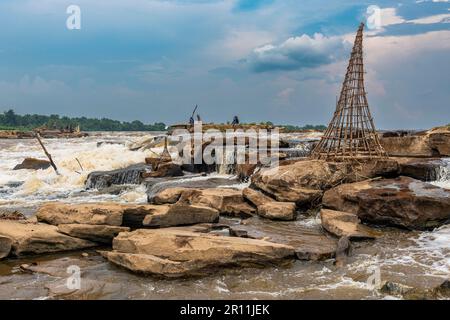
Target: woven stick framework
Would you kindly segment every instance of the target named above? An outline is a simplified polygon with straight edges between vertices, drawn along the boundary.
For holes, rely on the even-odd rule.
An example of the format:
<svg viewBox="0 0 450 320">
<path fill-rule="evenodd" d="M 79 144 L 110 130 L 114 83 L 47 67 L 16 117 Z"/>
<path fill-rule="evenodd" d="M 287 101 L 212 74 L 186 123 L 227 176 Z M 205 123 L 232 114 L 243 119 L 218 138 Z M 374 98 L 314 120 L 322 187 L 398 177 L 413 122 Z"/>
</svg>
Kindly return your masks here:
<svg viewBox="0 0 450 320">
<path fill-rule="evenodd" d="M 312 152 L 311 157 L 315 159 L 333 160 L 340 161 L 338 160 L 369 158 L 381 158 L 388 157 L 380 143 L 369 108 L 364 85 L 363 46 L 363 33 L 364 25 L 362 22 L 357 33 L 340 95 L 333 118 L 323 136 Z"/>
</svg>

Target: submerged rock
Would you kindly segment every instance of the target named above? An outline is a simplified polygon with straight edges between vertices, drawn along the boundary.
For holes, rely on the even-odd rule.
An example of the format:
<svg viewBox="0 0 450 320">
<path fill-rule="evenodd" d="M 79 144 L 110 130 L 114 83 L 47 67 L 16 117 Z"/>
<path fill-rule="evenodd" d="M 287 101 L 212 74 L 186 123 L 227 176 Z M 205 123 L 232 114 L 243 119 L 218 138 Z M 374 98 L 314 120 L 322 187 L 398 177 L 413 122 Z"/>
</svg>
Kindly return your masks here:
<svg viewBox="0 0 450 320">
<path fill-rule="evenodd" d="M 418 180 L 407 177 L 401 177 L 394 179 L 369 180 L 355 183 L 341 185 L 325 192 L 323 199 L 323 205 L 334 210 L 343 211 L 355 214 L 364 221 L 376 224 L 390 225 L 403 227 L 413 229 L 426 229 L 439 226 L 450 218 L 450 191 Z"/>
<path fill-rule="evenodd" d="M 40 169 L 44 170 L 50 167 L 51 166 L 50 161 L 46 160 L 39 159 L 33 158 L 25 158 L 21 164 L 16 165 L 13 169 L 14 170 L 30 169 L 31 170 L 40 170 Z"/>
<path fill-rule="evenodd" d="M 338 237 L 342 237 L 344 236 L 350 239 L 373 239 L 379 237 L 381 234 L 373 229 L 361 224 L 360 220 L 356 214 L 326 209 L 322 209 L 320 213 L 322 225 L 324 229 Z"/>
<path fill-rule="evenodd" d="M 8 237 L 4 236 L 0 236 L 0 259 L 1 259 L 8 256 L 11 250 L 12 242 L 12 240 Z"/>
<path fill-rule="evenodd" d="M 60 224 L 58 227 L 58 231 L 62 233 L 70 236 L 88 240 L 101 243 L 110 244 L 113 238 L 121 232 L 125 232 L 131 229 L 127 227 L 112 226 L 104 225 L 75 224 Z"/>
<path fill-rule="evenodd" d="M 80 224 L 103 225 L 121 226 L 122 224 L 124 205 L 118 204 L 93 203 L 75 204 L 55 203 L 43 204 L 38 210 L 36 216 L 38 221 L 48 223 L 53 225 L 66 224 Z"/>
<path fill-rule="evenodd" d="M 89 174 L 85 183 L 85 187 L 88 189 L 101 189 L 109 187 L 113 185 L 132 184 L 139 184 L 143 181 L 142 174 L 151 170 L 151 166 L 144 164 L 137 164 L 121 169 L 114 170 L 108 171 L 94 171 Z"/>
<path fill-rule="evenodd" d="M 234 237 L 216 236 L 193 232 L 174 229 L 142 229 L 131 232 L 122 233 L 113 240 L 113 252 L 103 252 L 102 254 L 110 261 L 134 272 L 172 277 L 201 274 L 205 271 L 220 267 L 231 266 L 265 265 L 274 263 L 293 256 L 294 252 L 292 247 L 260 240 L 248 239 Z"/>
<path fill-rule="evenodd" d="M 19 256 L 27 254 L 38 254 L 74 250 L 82 249 L 95 246 L 96 244 L 90 241 L 68 236 L 58 232 L 58 227 L 46 224 L 18 221 L 0 220 L 0 235 L 11 239 L 12 241 L 10 254 L 14 256 Z"/>
</svg>

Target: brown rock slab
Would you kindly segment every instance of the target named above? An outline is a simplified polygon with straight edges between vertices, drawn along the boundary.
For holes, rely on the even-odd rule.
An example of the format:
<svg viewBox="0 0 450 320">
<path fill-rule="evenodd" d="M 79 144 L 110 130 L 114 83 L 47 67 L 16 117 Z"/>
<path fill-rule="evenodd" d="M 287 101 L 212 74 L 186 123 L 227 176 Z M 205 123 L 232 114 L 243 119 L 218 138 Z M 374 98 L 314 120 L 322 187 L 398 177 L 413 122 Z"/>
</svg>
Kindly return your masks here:
<svg viewBox="0 0 450 320">
<path fill-rule="evenodd" d="M 36 215 L 38 221 L 48 223 L 53 225 L 66 224 L 80 224 L 107 225 L 120 226 L 122 223 L 122 219 L 124 206 L 120 204 L 88 203 L 82 204 L 48 203 L 41 206 Z"/>
<path fill-rule="evenodd" d="M 400 177 L 395 179 L 386 179 L 370 180 L 348 184 L 344 184 L 329 190 L 325 194 L 323 198 L 323 203 L 324 207 L 339 211 L 343 211 L 356 214 L 361 220 L 375 224 L 399 226 L 411 229 L 426 229 L 436 227 L 440 225 L 450 218 L 450 191 L 409 177 Z"/>
<path fill-rule="evenodd" d="M 96 244 L 90 241 L 68 236 L 58 232 L 58 228 L 55 226 L 39 223 L 32 223 L 21 221 L 0 220 L 0 235 L 12 239 L 11 250 L 11 255 L 18 256 L 29 254 L 38 254 L 81 249 L 95 246 Z"/>
<path fill-rule="evenodd" d="M 110 244 L 113 238 L 121 232 L 125 232 L 131 229 L 127 227 L 112 226 L 104 225 L 75 224 L 59 224 L 58 227 L 58 231 L 64 234 L 74 237 L 84 239 L 95 242 Z"/>
<path fill-rule="evenodd" d="M 275 200 L 265 195 L 261 192 L 250 188 L 246 188 L 244 189 L 243 190 L 243 197 L 257 207 L 265 204 L 269 202 L 273 202 Z"/>
<path fill-rule="evenodd" d="M 219 212 L 215 209 L 208 207 L 193 205 L 181 204 L 167 205 L 159 206 L 165 208 L 154 213 L 146 215 L 143 221 L 143 225 L 147 227 L 166 227 L 188 225 L 202 223 L 210 223 L 217 222 L 219 218 Z"/>
<path fill-rule="evenodd" d="M 245 224 L 230 224 L 230 234 L 239 235 L 245 237 L 257 239 L 267 239 L 272 242 L 284 244 L 294 247 L 297 258 L 301 260 L 323 260 L 332 258 L 335 256 L 337 240 L 326 235 L 322 230 L 320 225 L 311 227 L 307 227 L 301 224 L 300 221 L 288 222 L 267 220 L 256 217 L 245 220 Z"/>
<path fill-rule="evenodd" d="M 120 233 L 113 241 L 114 253 L 104 254 L 110 261 L 135 272 L 172 276 L 189 275 L 200 270 L 211 269 L 228 266 L 266 265 L 275 263 L 294 256 L 294 249 L 289 246 L 261 240 L 222 236 L 218 236 L 182 230 L 178 228 L 169 228 L 165 229 L 141 229 L 131 232 Z"/>
<path fill-rule="evenodd" d="M 292 202 L 279 202 L 271 201 L 273 202 L 268 202 L 257 207 L 257 211 L 259 216 L 269 219 L 276 220 L 294 220 L 296 213 L 296 204 Z"/>
<path fill-rule="evenodd" d="M 356 214 L 326 209 L 322 209 L 320 213 L 322 225 L 324 229 L 338 237 L 347 237 L 350 239 L 374 239 L 380 236 L 381 233 L 366 226 L 361 224 L 360 220 Z"/>
</svg>

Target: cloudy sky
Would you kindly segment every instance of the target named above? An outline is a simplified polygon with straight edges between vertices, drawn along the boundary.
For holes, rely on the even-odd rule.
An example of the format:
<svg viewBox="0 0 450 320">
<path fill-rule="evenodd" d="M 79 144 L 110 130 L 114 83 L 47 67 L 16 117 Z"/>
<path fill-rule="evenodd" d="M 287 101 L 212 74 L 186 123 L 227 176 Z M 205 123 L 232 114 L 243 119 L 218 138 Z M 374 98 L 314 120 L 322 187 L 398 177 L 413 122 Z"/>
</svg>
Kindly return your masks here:
<svg viewBox="0 0 450 320">
<path fill-rule="evenodd" d="M 450 122 L 450 2 L 446 0 L 365 1 L 361 0 L 128 0 L 1 0 L 0 8 L 0 112 L 12 107 L 19 113 L 59 114 L 73 116 L 106 117 L 122 120 L 163 121 L 169 124 L 186 120 L 195 104 L 199 104 L 199 112 L 205 121 L 225 122 L 237 114 L 243 122 L 269 121 L 286 124 L 327 124 L 335 107 L 355 32 L 359 23 L 369 17 L 368 6 L 375 5 L 381 9 L 378 29 L 366 29 L 365 38 L 366 87 L 370 105 L 377 127 L 385 129 L 400 128 L 426 128 Z M 66 28 L 67 8 L 71 3 L 81 7 L 81 30 L 70 30 Z"/>
</svg>

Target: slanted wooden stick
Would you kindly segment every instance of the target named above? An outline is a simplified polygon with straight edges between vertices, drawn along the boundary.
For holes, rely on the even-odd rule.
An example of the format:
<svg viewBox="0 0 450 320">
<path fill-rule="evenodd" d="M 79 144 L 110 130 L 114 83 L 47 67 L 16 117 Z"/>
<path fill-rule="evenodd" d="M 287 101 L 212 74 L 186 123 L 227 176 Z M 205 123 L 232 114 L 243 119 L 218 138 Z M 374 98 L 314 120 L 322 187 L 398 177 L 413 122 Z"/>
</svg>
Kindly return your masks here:
<svg viewBox="0 0 450 320">
<path fill-rule="evenodd" d="M 36 137 L 44 152 L 48 158 L 49 160 L 51 165 L 55 171 L 58 176 L 59 174 L 58 170 L 51 156 L 48 152 L 41 140 L 38 132 L 35 132 L 35 137 Z"/>
</svg>

